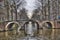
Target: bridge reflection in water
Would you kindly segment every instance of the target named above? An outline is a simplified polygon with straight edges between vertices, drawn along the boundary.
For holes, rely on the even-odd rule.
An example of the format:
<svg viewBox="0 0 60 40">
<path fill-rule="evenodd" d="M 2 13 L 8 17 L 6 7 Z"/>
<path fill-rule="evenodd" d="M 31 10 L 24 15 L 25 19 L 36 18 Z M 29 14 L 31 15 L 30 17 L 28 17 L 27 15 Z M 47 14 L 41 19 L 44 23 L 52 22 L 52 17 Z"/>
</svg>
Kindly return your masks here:
<svg viewBox="0 0 60 40">
<path fill-rule="evenodd" d="M 59 31 L 60 29 L 51 29 L 51 28 L 49 29 L 49 28 L 46 28 L 46 29 L 43 28 L 43 29 L 39 29 L 39 33 L 37 34 L 37 36 L 35 36 L 36 34 L 33 33 L 36 33 L 36 32 L 38 29 L 36 29 L 37 27 L 35 28 L 36 25 L 35 25 L 35 23 L 33 22 L 34 25 L 29 24 L 29 22 L 26 22 L 27 24 L 25 24 L 23 25 L 24 28 L 25 29 L 18 32 L 15 30 L 6 31 L 6 32 L 0 32 L 0 40 L 60 40 L 60 31 Z M 12 27 L 8 27 L 12 29 Z M 32 28 L 31 26 L 33 26 Z M 31 28 L 30 30 L 29 28 Z M 26 34 L 28 35 L 26 36 Z M 24 26 L 25 25 L 25 27 Z M 25 34 L 25 33 L 27 33 Z M 30 25 L 30 26 L 29 25 Z M 35 26 L 34 26 L 35 25 Z M 27 27 L 27 28 L 26 28 Z M 34 31 L 35 30 L 35 31 Z M 29 31 L 30 31 L 30 32 Z M 29 33 L 28 33 L 29 32 Z M 32 35 L 33 34 L 33 35 Z"/>
<path fill-rule="evenodd" d="M 0 33 L 0 40 L 20 40 L 21 37 L 25 37 L 24 32 L 25 31 L 22 31 L 17 34 L 15 30 L 13 31 L 1 32 Z M 53 29 L 55 30 L 53 35 L 53 32 L 51 30 L 52 29 L 47 29 L 46 31 L 42 30 L 40 30 L 41 33 L 41 31 L 45 33 L 39 34 L 39 36 L 43 36 L 42 37 L 47 39 L 50 40 L 60 40 L 60 30 L 59 32 L 60 29 Z M 49 35 L 49 33 L 50 33 L 50 34 Z M 52 34 L 51 35 L 51 33 L 52 33 Z"/>
</svg>

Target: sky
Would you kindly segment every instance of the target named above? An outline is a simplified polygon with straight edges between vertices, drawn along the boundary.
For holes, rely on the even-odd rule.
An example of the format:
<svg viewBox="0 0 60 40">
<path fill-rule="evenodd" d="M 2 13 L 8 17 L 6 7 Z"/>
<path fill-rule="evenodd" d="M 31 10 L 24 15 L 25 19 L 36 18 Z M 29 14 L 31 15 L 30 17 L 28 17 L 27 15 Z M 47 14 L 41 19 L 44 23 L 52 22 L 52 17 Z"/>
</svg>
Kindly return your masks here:
<svg viewBox="0 0 60 40">
<path fill-rule="evenodd" d="M 19 13 L 20 9 L 25 8 L 27 10 L 27 14 L 29 18 L 31 18 L 33 14 L 33 11 L 36 9 L 38 9 L 38 7 L 43 8 L 41 7 L 42 5 L 40 1 L 41 0 L 37 1 L 39 0 L 27 0 L 29 1 L 25 0 L 18 1 L 18 5 L 17 3 L 18 6 L 19 2 L 21 2 L 21 4 L 17 10 L 18 10 Z"/>
<path fill-rule="evenodd" d="M 15 1 L 17 5 L 21 3 L 21 4 L 18 9 L 19 10 L 24 7 L 26 9 L 30 12 L 34 10 L 34 9 L 38 9 L 36 8 L 41 6 L 41 3 L 37 0 L 27 0 L 29 1 L 25 0 L 15 0 Z M 0 5 L 2 5 L 3 7 L 4 2 L 3 4 L 3 0 L 0 0 Z M 9 0 L 10 4 L 12 1 L 13 0 Z"/>
<path fill-rule="evenodd" d="M 35 9 L 36 9 L 41 6 L 42 6 L 41 2 L 40 2 L 37 0 L 27 0 L 29 1 L 25 0 L 21 0 L 23 1 L 19 1 L 17 4 L 18 6 L 19 2 L 22 2 L 18 9 L 18 10 L 22 8 L 24 8 L 30 12 L 34 10 Z"/>
</svg>

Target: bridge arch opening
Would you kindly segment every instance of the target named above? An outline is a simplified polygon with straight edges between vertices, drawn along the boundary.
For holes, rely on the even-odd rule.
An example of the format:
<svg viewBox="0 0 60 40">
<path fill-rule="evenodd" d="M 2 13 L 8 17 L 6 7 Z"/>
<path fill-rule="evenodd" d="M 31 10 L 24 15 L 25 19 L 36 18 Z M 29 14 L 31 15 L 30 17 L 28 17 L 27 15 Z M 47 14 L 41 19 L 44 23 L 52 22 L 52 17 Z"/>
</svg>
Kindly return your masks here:
<svg viewBox="0 0 60 40">
<path fill-rule="evenodd" d="M 31 20 L 28 21 L 24 23 L 24 26 L 23 24 L 25 34 L 28 35 L 33 36 L 39 33 L 39 26 L 38 22 Z"/>
<path fill-rule="evenodd" d="M 20 26 L 21 25 L 17 22 L 11 22 L 7 23 L 7 25 L 5 26 L 5 30 L 17 30 Z"/>
<path fill-rule="evenodd" d="M 42 24 L 42 27 L 48 28 L 50 28 L 48 29 L 53 28 L 54 25 L 53 22 L 48 21 L 44 21 Z"/>
<path fill-rule="evenodd" d="M 42 24 L 43 32 L 42 32 L 44 36 L 47 36 L 50 35 L 48 36 L 52 35 L 53 30 L 54 26 L 54 22 L 52 21 L 43 21 Z"/>
<path fill-rule="evenodd" d="M 45 22 L 43 25 L 45 24 L 45 27 L 48 28 L 52 28 L 52 26 L 51 22 Z"/>
</svg>

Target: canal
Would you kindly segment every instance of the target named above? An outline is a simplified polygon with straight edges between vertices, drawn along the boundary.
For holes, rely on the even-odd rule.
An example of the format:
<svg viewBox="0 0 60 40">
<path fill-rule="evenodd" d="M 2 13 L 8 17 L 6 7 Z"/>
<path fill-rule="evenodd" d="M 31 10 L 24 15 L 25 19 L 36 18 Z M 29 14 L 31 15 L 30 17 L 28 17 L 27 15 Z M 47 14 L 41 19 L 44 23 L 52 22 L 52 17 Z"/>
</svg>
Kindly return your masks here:
<svg viewBox="0 0 60 40">
<path fill-rule="evenodd" d="M 44 40 L 45 37 L 47 40 L 60 40 L 60 29 L 41 29 L 40 31 L 39 29 L 39 34 L 36 34 L 41 38 L 42 36 L 43 39 L 41 40 Z M 15 30 L 12 31 L 0 32 L 0 40 L 20 40 L 21 37 L 25 37 L 24 31 L 23 30 L 19 32 L 15 32 L 17 31 Z"/>
</svg>

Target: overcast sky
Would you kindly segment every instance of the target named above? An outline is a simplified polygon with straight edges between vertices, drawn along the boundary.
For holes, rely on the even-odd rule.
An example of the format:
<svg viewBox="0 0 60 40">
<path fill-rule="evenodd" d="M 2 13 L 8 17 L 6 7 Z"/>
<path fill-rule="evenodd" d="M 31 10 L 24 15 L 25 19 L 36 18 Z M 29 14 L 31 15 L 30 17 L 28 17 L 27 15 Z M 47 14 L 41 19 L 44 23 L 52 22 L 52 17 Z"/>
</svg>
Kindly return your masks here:
<svg viewBox="0 0 60 40">
<path fill-rule="evenodd" d="M 40 6 L 41 6 L 41 3 L 37 0 L 27 0 L 29 1 L 25 0 L 15 0 L 16 4 L 19 5 L 17 4 L 22 3 L 19 7 L 18 9 L 20 9 L 22 6 L 28 10 L 31 11 L 35 9 Z M 0 1 L 0 5 L 4 5 L 4 4 L 3 0 L 1 3 Z M 12 1 L 13 0 L 9 0 L 10 4 Z"/>
<path fill-rule="evenodd" d="M 36 9 L 41 6 L 41 2 L 40 4 L 39 1 L 35 0 L 31 1 L 33 0 L 27 0 L 29 1 L 25 0 L 26 2 L 26 6 L 25 7 L 28 11 L 29 9 L 29 12 L 34 10 L 35 9 Z"/>
</svg>

